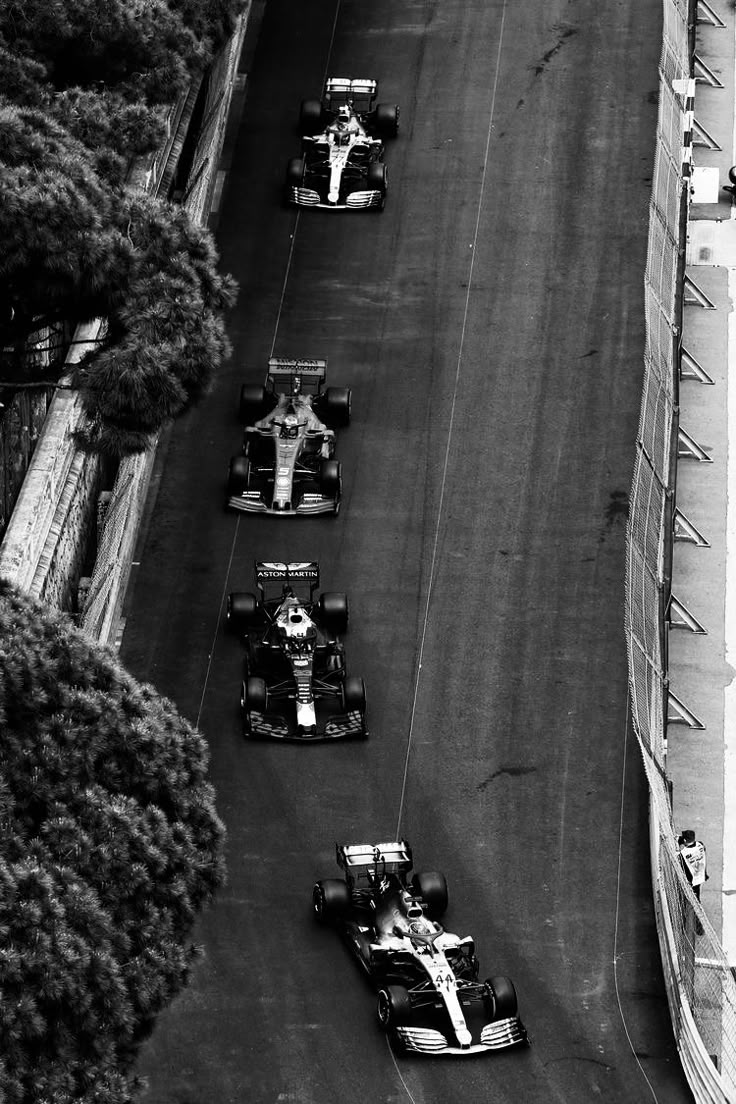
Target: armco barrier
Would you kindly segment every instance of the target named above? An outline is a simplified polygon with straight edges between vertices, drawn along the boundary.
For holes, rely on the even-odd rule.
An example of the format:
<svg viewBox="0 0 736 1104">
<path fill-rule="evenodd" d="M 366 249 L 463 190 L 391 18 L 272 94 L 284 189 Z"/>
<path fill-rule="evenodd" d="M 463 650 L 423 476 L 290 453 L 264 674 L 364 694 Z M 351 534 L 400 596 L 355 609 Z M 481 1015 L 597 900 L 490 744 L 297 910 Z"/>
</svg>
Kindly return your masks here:
<svg viewBox="0 0 736 1104">
<path fill-rule="evenodd" d="M 697 15 L 697 0 L 663 0 L 664 29 L 660 68 L 660 96 L 645 282 L 646 342 L 643 393 L 628 519 L 625 619 L 632 717 L 650 788 L 650 841 L 654 903 L 666 989 L 678 1050 L 695 1100 L 712 1104 L 736 1103 L 736 984 L 716 934 L 686 880 L 678 857 L 667 778 L 666 731 L 669 695 L 665 616 L 670 593 L 673 512 L 676 489 L 676 453 L 679 367 L 684 285 L 684 259 L 691 167 L 694 81 L 692 77 L 692 31 Z"/>
<path fill-rule="evenodd" d="M 96 523 L 96 502 L 100 484 L 100 460 L 79 452 L 74 445 L 74 432 L 82 414 L 73 392 L 61 389 L 53 399 L 17 503 L 0 548 L 0 575 L 57 608 L 70 609 L 70 592 L 76 584 L 80 561 L 90 527 Z M 142 509 L 155 455 L 155 450 L 121 462 L 98 537 L 97 556 L 81 622 L 88 634 L 106 644 L 114 641 Z M 211 67 L 206 94 L 207 135 L 199 142 L 200 172 L 196 190 L 185 204 L 195 220 L 204 222 L 212 190 L 237 73 L 237 66 L 252 7 L 248 2 L 234 34 Z M 191 94 L 172 110 L 165 150 L 139 169 L 139 184 L 155 192 L 165 176 L 166 159 L 177 140 L 177 131 L 186 125 L 192 104 Z M 95 334 L 86 326 L 74 341 L 92 340 Z M 84 345 L 74 344 L 70 360 L 80 355 Z"/>
</svg>

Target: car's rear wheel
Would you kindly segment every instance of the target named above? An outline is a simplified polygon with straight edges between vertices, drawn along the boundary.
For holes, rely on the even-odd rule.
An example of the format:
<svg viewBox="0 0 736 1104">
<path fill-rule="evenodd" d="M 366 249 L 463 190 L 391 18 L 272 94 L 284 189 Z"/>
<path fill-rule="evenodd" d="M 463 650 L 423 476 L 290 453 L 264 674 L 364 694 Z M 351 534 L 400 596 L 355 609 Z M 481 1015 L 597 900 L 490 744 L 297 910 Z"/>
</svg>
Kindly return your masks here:
<svg viewBox="0 0 736 1104">
<path fill-rule="evenodd" d="M 226 616 L 228 628 L 233 632 L 240 633 L 261 620 L 261 611 L 257 597 L 252 593 L 234 592 L 228 595 Z"/>
<path fill-rule="evenodd" d="M 265 387 L 245 384 L 241 387 L 239 403 L 239 415 L 241 423 L 248 425 L 252 425 L 263 417 L 268 407 L 268 393 Z"/>
<path fill-rule="evenodd" d="M 399 124 L 399 109 L 398 105 L 378 104 L 375 110 L 374 121 L 374 128 L 377 134 L 382 137 L 392 138 L 397 136 Z"/>
<path fill-rule="evenodd" d="M 377 1015 L 379 1023 L 383 1030 L 388 1031 L 401 1024 L 407 1023 L 411 1017 L 412 1009 L 410 996 L 408 991 L 405 987 L 397 985 L 389 985 L 380 989 L 377 995 Z"/>
<path fill-rule="evenodd" d="M 332 592 L 325 592 L 320 595 L 318 606 L 319 618 L 324 627 L 329 633 L 337 635 L 346 632 L 349 621 L 349 606 L 347 597 L 344 593 Z"/>
<path fill-rule="evenodd" d="M 492 1020 L 497 1020 L 516 1016 L 518 1011 L 518 1003 L 516 991 L 512 981 L 508 977 L 499 976 L 490 978 L 484 981 L 486 1010 Z"/>
<path fill-rule="evenodd" d="M 301 135 L 310 136 L 318 134 L 324 129 L 323 124 L 323 114 L 321 101 L 315 100 L 305 100 L 301 102 L 300 113 L 299 126 Z"/>
<path fill-rule="evenodd" d="M 242 493 L 248 489 L 249 482 L 250 464 L 248 458 L 244 456 L 237 456 L 232 459 L 230 463 L 228 482 L 228 492 L 232 495 L 237 495 Z"/>
<path fill-rule="evenodd" d="M 348 388 L 340 388 L 330 387 L 325 391 L 323 409 L 325 420 L 329 426 L 338 428 L 348 426 L 351 420 L 352 398 L 352 391 Z"/>
<path fill-rule="evenodd" d="M 424 901 L 428 916 L 433 919 L 442 917 L 448 908 L 448 895 L 447 884 L 445 876 L 438 872 L 428 871 L 415 874 L 412 879 L 412 886 L 414 890 Z"/>
<path fill-rule="evenodd" d="M 360 677 L 350 676 L 345 679 L 343 684 L 342 693 L 343 707 L 346 712 L 358 712 L 364 715 L 366 708 L 366 696 L 364 680 Z"/>
<path fill-rule="evenodd" d="M 350 893 L 346 883 L 337 879 L 328 879 L 317 882 L 313 888 L 312 901 L 315 918 L 321 923 L 329 923 L 347 914 L 350 904 Z"/>
</svg>

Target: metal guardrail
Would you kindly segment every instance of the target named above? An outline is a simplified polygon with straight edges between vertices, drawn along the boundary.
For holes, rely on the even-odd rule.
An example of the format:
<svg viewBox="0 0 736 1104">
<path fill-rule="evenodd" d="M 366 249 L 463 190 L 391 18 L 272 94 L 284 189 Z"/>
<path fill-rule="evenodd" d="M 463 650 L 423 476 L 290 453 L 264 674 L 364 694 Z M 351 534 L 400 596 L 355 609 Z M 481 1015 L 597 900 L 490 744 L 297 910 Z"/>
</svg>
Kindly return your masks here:
<svg viewBox="0 0 736 1104">
<path fill-rule="evenodd" d="M 684 284 L 684 259 L 689 197 L 694 82 L 691 78 L 697 0 L 663 0 L 663 41 L 660 62 L 660 97 L 645 281 L 646 344 L 643 393 L 628 522 L 625 621 L 632 716 L 650 788 L 650 843 L 654 904 L 666 989 L 677 1045 L 688 1082 L 698 1104 L 725 1104 L 736 1101 L 736 984 L 719 941 L 685 877 L 678 856 L 667 775 L 666 727 L 669 701 L 666 611 L 670 596 L 673 514 L 676 486 L 680 341 Z"/>
</svg>

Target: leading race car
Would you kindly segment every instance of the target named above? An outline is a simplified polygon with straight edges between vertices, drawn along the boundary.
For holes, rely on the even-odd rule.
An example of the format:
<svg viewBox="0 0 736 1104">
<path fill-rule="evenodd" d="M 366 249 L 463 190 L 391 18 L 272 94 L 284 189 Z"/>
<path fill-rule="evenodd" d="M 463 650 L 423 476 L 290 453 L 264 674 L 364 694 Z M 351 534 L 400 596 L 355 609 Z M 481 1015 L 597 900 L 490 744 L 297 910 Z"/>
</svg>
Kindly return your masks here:
<svg viewBox="0 0 736 1104">
<path fill-rule="evenodd" d="M 335 460 L 335 428 L 349 425 L 352 401 L 350 389 L 330 387 L 322 391 L 326 370 L 326 360 L 270 357 L 266 387 L 242 386 L 240 398 L 240 417 L 246 426 L 241 455 L 230 460 L 227 505 L 237 510 L 285 516 L 335 514 L 339 512 L 342 489 L 341 465 Z"/>
<path fill-rule="evenodd" d="M 413 864 L 411 847 L 405 840 L 376 844 L 336 845 L 337 863 L 344 873 L 344 880 L 332 879 L 317 881 L 313 891 L 313 910 L 319 922 L 334 924 L 376 988 L 378 1021 L 398 1050 L 431 1054 L 470 1055 L 528 1043 L 527 1032 L 519 1017 L 514 983 L 501 976 L 478 981 L 479 968 L 472 937 L 461 938 L 448 932 L 437 922 L 449 905 L 445 876 L 435 872 L 417 873 L 409 880 Z"/>
<path fill-rule="evenodd" d="M 326 82 L 322 100 L 302 101 L 299 126 L 302 134 L 302 154 L 288 162 L 286 184 L 286 201 L 296 206 L 332 209 L 383 209 L 387 187 L 387 174 L 384 162 L 384 140 L 397 136 L 399 112 L 397 105 L 376 104 L 377 81 L 369 79 L 329 78 Z"/>
<path fill-rule="evenodd" d="M 362 678 L 347 675 L 342 635 L 348 627 L 348 603 L 345 594 L 330 592 L 314 595 L 320 581 L 317 562 L 256 562 L 255 573 L 259 594 L 230 593 L 227 605 L 227 627 L 241 637 L 246 647 L 241 699 L 243 731 L 245 736 L 305 740 L 366 737 L 366 695 Z"/>
</svg>

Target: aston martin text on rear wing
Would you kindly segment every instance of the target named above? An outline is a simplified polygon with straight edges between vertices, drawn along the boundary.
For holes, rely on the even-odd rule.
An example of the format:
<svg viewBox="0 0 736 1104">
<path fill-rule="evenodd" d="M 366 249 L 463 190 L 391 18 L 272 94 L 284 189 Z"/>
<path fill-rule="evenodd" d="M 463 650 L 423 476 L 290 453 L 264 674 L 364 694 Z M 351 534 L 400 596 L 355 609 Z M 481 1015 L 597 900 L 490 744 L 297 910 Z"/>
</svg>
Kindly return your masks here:
<svg viewBox="0 0 736 1104">
<path fill-rule="evenodd" d="M 255 567 L 256 582 L 280 582 L 305 581 L 316 586 L 319 582 L 319 564 L 315 561 L 307 562 L 256 562 Z"/>
</svg>

